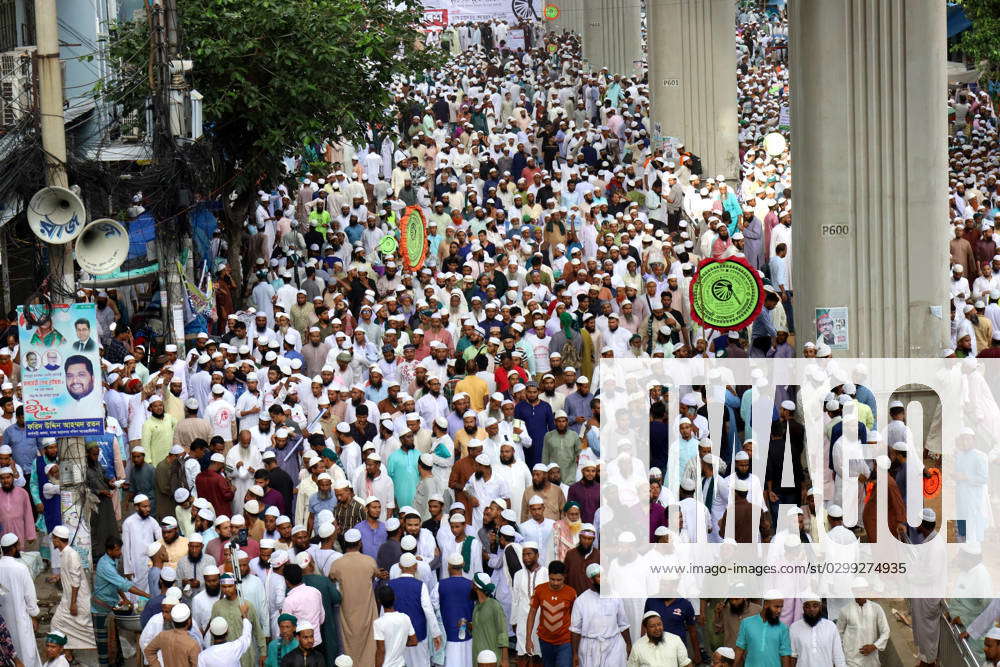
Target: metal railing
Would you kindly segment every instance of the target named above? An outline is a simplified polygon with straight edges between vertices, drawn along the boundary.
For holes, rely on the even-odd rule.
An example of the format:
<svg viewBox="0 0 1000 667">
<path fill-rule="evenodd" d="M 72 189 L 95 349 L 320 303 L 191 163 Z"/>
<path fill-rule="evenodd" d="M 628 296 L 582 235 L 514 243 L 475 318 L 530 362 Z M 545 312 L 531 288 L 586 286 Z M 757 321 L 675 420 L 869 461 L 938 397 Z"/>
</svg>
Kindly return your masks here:
<svg viewBox="0 0 1000 667">
<path fill-rule="evenodd" d="M 980 662 L 966 639 L 960 635 L 966 630 L 964 625 L 957 626 L 949 621 L 951 614 L 946 602 L 942 601 L 945 611 L 941 614 L 940 621 L 942 628 L 938 651 L 939 663 L 951 667 L 980 667 Z M 973 619 L 963 619 L 968 622 Z"/>
</svg>

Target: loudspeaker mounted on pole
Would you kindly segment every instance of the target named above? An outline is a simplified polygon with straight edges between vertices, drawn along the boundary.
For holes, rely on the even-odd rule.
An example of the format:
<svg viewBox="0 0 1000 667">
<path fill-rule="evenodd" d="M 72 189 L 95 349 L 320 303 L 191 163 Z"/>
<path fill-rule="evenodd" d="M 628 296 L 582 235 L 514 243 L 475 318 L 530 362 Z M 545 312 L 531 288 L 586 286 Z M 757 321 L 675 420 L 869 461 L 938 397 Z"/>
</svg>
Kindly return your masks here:
<svg viewBox="0 0 1000 667">
<path fill-rule="evenodd" d="M 69 243 L 78 237 L 82 232 L 86 222 L 86 209 L 81 199 L 70 189 L 57 186 L 51 186 L 39 190 L 30 200 L 27 211 L 27 218 L 33 233 L 48 244 L 61 245 Z"/>
<path fill-rule="evenodd" d="M 85 227 L 76 242 L 75 251 L 75 259 L 83 270 L 95 276 L 111 273 L 120 267 L 127 258 L 129 249 L 129 235 L 124 226 L 115 220 L 106 218 L 93 221 Z"/>
</svg>

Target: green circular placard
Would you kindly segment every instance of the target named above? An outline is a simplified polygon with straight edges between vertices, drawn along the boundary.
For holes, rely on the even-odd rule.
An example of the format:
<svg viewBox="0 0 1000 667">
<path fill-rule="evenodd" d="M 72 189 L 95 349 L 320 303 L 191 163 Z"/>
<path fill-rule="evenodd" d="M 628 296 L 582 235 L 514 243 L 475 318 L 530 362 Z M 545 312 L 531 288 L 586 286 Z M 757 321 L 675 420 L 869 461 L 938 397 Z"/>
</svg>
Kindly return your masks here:
<svg viewBox="0 0 1000 667">
<path fill-rule="evenodd" d="M 550 53 L 554 53 L 558 50 L 558 46 L 554 43 L 550 43 L 547 48 L 549 52 Z"/>
<path fill-rule="evenodd" d="M 756 270 L 743 259 L 734 257 L 722 261 L 709 259 L 703 261 L 690 285 L 690 302 L 692 306 L 692 318 L 705 327 L 725 331 L 742 329 L 759 314 L 763 304 L 763 285 Z"/>
<path fill-rule="evenodd" d="M 560 13 L 559 7 L 553 4 L 549 4 L 544 7 L 543 12 L 544 17 L 549 20 L 553 20 L 557 19 Z"/>
</svg>

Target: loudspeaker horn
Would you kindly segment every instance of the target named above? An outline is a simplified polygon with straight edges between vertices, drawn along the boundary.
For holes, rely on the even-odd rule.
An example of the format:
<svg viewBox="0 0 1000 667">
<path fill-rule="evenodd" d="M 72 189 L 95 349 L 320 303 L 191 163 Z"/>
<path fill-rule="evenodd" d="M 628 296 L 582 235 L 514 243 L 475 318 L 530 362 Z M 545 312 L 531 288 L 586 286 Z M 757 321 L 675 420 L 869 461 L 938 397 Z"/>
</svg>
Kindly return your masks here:
<svg viewBox="0 0 1000 667">
<path fill-rule="evenodd" d="M 125 227 L 120 223 L 112 219 L 98 219 L 86 225 L 75 245 L 75 259 L 83 270 L 95 276 L 111 273 L 121 266 L 128 256 L 129 248 L 129 236 Z"/>
<path fill-rule="evenodd" d="M 30 199 L 27 211 L 27 218 L 34 235 L 49 244 L 59 245 L 71 242 L 81 234 L 86 223 L 86 209 L 80 198 L 70 189 L 54 186 L 50 186 L 40 190 Z"/>
</svg>

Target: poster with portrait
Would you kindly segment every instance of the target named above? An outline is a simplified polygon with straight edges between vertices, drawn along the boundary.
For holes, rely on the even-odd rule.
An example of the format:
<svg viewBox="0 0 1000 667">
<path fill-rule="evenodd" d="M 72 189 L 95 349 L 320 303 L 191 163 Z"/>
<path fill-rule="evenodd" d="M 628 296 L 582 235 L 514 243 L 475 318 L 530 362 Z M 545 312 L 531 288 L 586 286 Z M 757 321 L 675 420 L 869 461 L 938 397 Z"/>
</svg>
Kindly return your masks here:
<svg viewBox="0 0 1000 667">
<path fill-rule="evenodd" d="M 95 303 L 53 305 L 48 315 L 44 306 L 30 306 L 30 319 L 26 314 L 23 306 L 18 308 L 19 339 L 26 429 L 31 437 L 59 437 L 99 435 L 104 433 L 103 387 L 98 347 Z"/>
<path fill-rule="evenodd" d="M 816 308 L 815 312 L 816 334 L 816 341 L 825 343 L 833 350 L 849 350 L 849 319 L 847 307 L 826 307 L 824 308 Z"/>
</svg>

